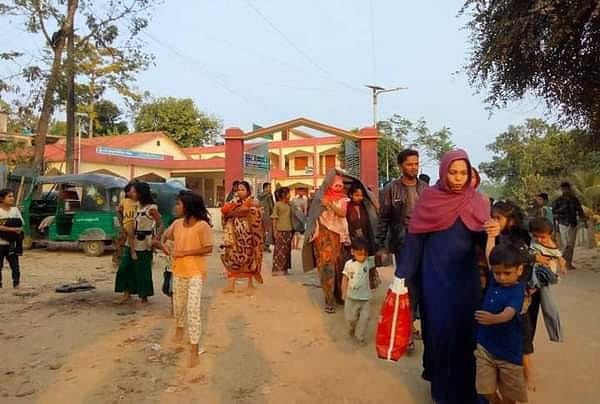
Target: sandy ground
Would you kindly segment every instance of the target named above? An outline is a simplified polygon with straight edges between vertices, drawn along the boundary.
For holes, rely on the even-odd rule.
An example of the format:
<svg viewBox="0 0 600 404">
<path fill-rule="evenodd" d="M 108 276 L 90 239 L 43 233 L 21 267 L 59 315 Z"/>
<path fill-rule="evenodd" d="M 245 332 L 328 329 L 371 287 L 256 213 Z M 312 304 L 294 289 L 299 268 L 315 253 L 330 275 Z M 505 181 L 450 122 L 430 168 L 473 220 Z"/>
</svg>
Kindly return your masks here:
<svg viewBox="0 0 600 404">
<path fill-rule="evenodd" d="M 86 258 L 80 252 L 38 251 L 28 252 L 23 259 L 23 286 L 17 294 L 9 288 L 0 289 L 0 402 L 5 403 L 109 403 L 117 402 L 244 403 L 430 403 L 428 385 L 420 379 L 420 351 L 394 364 L 378 360 L 372 342 L 366 347 L 359 347 L 349 339 L 341 309 L 334 315 L 326 315 L 321 311 L 322 296 L 314 275 L 296 272 L 285 278 L 269 277 L 270 255 L 265 262 L 265 284 L 251 297 L 243 293 L 224 295 L 219 292 L 224 285 L 216 253 L 210 260 L 210 279 L 203 298 L 206 352 L 197 368 L 186 369 L 187 352 L 170 343 L 175 326 L 170 314 L 170 300 L 160 293 L 162 270 L 156 267 L 154 274 L 156 293 L 147 309 L 112 305 L 113 270 L 108 257 Z M 556 290 L 560 301 L 567 340 L 564 344 L 549 344 L 542 326 L 538 331 L 536 361 L 539 372 L 538 392 L 530 396 L 531 403 L 597 403 L 600 399 L 600 309 L 600 252 L 580 249 L 577 253 L 579 269 L 568 276 Z M 59 295 L 53 291 L 57 284 L 74 280 L 82 276 L 95 284 L 95 291 Z M 374 300 L 370 331 L 373 335 L 378 310 L 385 290 L 381 287 Z M 385 280 L 391 277 L 391 269 L 381 271 Z M 6 285 L 11 277 L 6 267 L 3 273 Z M 299 257 L 296 253 L 294 267 L 299 268 Z"/>
</svg>

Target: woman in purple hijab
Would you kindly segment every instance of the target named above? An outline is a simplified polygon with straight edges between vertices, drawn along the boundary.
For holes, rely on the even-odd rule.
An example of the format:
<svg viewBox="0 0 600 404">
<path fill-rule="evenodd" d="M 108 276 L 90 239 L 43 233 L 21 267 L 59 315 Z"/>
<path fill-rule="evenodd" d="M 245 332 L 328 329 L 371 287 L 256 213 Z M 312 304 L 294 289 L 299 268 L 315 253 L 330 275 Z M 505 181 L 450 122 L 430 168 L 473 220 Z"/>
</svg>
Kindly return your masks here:
<svg viewBox="0 0 600 404">
<path fill-rule="evenodd" d="M 423 360 L 423 378 L 431 383 L 431 391 L 434 402 L 440 404 L 472 404 L 479 403 L 475 387 L 475 361 L 474 357 L 476 324 L 473 318 L 480 302 L 481 294 L 477 251 L 484 251 L 486 239 L 484 227 L 490 216 L 489 201 L 475 190 L 472 183 L 473 172 L 467 153 L 462 150 L 454 150 L 445 154 L 440 165 L 440 179 L 436 185 L 425 190 L 418 201 L 410 221 L 407 237 L 396 268 L 396 277 L 407 278 L 419 271 L 421 276 L 420 307 L 424 347 Z"/>
</svg>

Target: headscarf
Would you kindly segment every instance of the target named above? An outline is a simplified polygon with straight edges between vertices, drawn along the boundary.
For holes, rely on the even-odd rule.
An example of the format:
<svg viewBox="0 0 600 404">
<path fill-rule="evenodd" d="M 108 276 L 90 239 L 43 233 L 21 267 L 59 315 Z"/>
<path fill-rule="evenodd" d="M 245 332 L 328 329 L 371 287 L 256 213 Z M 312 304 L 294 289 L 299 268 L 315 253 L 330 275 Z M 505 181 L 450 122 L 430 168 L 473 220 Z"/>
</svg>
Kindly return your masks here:
<svg viewBox="0 0 600 404">
<path fill-rule="evenodd" d="M 318 226 L 318 220 L 325 208 L 321 202 L 323 199 L 328 188 L 332 186 L 337 177 L 340 177 L 344 182 L 349 183 L 353 182 L 359 185 L 363 191 L 365 197 L 363 203 L 366 209 L 372 229 L 376 229 L 378 219 L 377 212 L 378 207 L 374 195 L 360 179 L 337 169 L 331 169 L 325 177 L 321 185 L 315 194 L 308 213 L 306 231 L 304 235 L 305 239 L 303 244 L 302 255 L 303 268 L 305 272 L 311 271 L 315 268 L 315 264 L 312 241 Z M 346 193 L 342 196 L 347 197 Z"/>
<path fill-rule="evenodd" d="M 459 217 L 470 231 L 483 231 L 485 222 L 490 218 L 490 203 L 488 199 L 476 191 L 471 180 L 473 175 L 471 164 L 467 153 L 460 148 L 446 153 L 441 160 L 439 174 L 440 179 L 436 185 L 425 189 L 419 199 L 410 220 L 409 227 L 409 233 L 420 234 L 446 230 L 451 227 Z M 452 163 L 458 160 L 465 160 L 468 166 L 469 177 L 463 190 L 459 192 L 452 192 L 449 188 L 446 180 L 449 169 Z"/>
</svg>

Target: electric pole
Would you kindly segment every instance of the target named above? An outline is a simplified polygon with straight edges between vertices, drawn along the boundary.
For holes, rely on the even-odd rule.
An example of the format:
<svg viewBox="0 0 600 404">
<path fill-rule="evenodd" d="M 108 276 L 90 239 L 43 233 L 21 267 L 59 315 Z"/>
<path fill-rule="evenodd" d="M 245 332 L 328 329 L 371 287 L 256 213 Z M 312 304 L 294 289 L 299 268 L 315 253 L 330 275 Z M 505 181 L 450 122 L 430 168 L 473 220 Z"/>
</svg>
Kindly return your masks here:
<svg viewBox="0 0 600 404">
<path fill-rule="evenodd" d="M 378 96 L 383 93 L 394 92 L 407 89 L 406 87 L 399 87 L 391 88 L 387 89 L 380 86 L 374 85 L 364 85 L 372 90 L 373 121 L 373 126 L 379 134 L 378 127 Z M 385 155 L 386 163 L 386 180 L 390 181 L 389 180 L 389 148 L 386 142 Z"/>
<path fill-rule="evenodd" d="M 67 37 L 67 61 L 66 65 L 67 89 L 66 112 L 66 170 L 68 174 L 74 174 L 74 150 L 75 128 L 75 69 L 74 56 L 75 48 L 74 43 L 75 37 L 74 32 L 75 28 L 75 16 L 73 16 L 73 20 L 68 33 L 66 33 Z M 69 9 L 74 6 L 77 7 L 78 0 L 68 0 L 68 5 Z"/>
</svg>

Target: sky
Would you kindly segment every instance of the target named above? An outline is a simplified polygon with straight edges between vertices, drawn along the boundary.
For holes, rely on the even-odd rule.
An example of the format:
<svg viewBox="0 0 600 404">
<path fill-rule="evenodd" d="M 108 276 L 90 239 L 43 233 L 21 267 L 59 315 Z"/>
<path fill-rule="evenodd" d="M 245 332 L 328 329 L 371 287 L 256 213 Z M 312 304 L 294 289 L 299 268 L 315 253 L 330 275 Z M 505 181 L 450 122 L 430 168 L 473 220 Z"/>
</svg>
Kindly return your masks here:
<svg viewBox="0 0 600 404">
<path fill-rule="evenodd" d="M 490 115 L 483 100 L 486 94 L 476 94 L 461 71 L 468 57 L 469 47 L 464 17 L 456 17 L 463 1 L 332 0 L 281 1 L 277 0 L 165 0 L 155 11 L 149 27 L 141 37 L 156 58 L 156 64 L 140 76 L 137 86 L 155 96 L 192 97 L 201 111 L 221 117 L 225 127 L 235 126 L 250 131 L 254 123 L 263 126 L 302 116 L 347 129 L 372 125 L 371 94 L 364 84 L 375 84 L 385 87 L 408 87 L 403 91 L 380 95 L 378 113 L 381 120 L 397 113 L 413 120 L 423 117 L 433 130 L 446 126 L 452 130 L 454 143 L 468 151 L 476 164 L 491 157 L 484 147 L 511 124 L 519 124 L 529 117 L 538 117 L 544 113 L 536 99 L 515 103 Z M 12 34 L 13 38 L 0 38 L 0 49 L 18 44 L 21 38 Z"/>
</svg>

